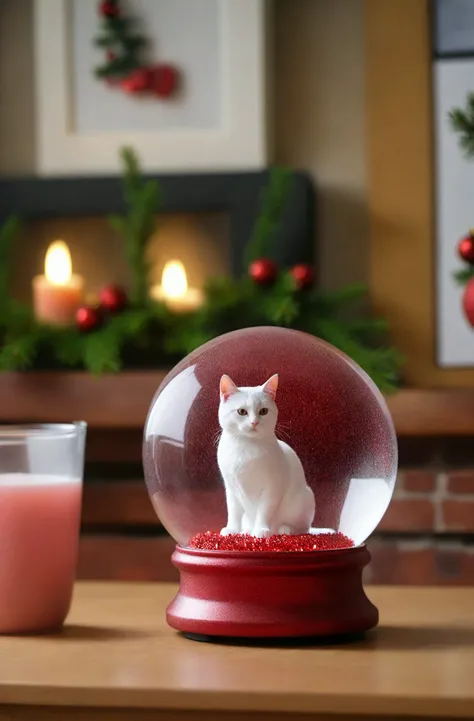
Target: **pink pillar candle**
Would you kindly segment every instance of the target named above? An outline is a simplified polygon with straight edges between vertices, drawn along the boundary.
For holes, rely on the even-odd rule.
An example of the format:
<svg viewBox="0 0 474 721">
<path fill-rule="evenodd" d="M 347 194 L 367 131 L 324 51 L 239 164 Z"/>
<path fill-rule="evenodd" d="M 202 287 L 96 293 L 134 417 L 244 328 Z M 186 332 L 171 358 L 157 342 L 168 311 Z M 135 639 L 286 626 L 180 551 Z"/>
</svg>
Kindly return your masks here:
<svg viewBox="0 0 474 721">
<path fill-rule="evenodd" d="M 33 297 L 35 317 L 38 321 L 55 325 L 67 325 L 74 322 L 76 311 L 83 301 L 84 283 L 82 276 L 73 274 L 69 249 L 63 241 L 56 241 L 50 245 L 46 255 L 45 264 L 45 275 L 36 276 L 33 280 Z"/>
<path fill-rule="evenodd" d="M 82 277 L 77 275 L 72 275 L 70 279 L 66 285 L 52 284 L 45 275 L 37 276 L 33 279 L 33 292 L 35 316 L 37 320 L 45 323 L 57 325 L 67 325 L 74 322 L 76 311 L 82 302 L 84 285 Z"/>
</svg>

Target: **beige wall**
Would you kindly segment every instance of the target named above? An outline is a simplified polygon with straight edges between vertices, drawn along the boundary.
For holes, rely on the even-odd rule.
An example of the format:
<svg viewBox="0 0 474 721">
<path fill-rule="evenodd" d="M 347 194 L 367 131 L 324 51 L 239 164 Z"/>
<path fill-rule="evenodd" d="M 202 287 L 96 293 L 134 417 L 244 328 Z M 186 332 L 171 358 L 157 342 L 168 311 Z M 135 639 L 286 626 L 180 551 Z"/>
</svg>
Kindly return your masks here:
<svg viewBox="0 0 474 721">
<path fill-rule="evenodd" d="M 34 130 L 34 86 L 33 35 L 32 31 L 33 11 L 32 0 L 0 0 L 0 173 L 32 173 L 35 166 Z"/>
<path fill-rule="evenodd" d="M 275 0 L 275 122 L 276 160 L 309 170 L 315 182 L 318 202 L 317 237 L 321 281 L 325 286 L 332 287 L 348 282 L 366 282 L 368 278 L 368 219 L 365 172 L 364 129 L 364 87 L 363 0 Z"/>
<path fill-rule="evenodd" d="M 324 286 L 334 287 L 342 283 L 368 280 L 367 240 L 368 232 L 364 156 L 364 129 L 363 0 L 274 0 L 274 122 L 275 160 L 309 170 L 314 180 L 318 199 L 317 233 L 319 277 Z M 4 172 L 30 172 L 34 166 L 32 80 L 31 29 L 31 0 L 0 0 L 0 137 L 10 140 L 0 145 L 0 169 Z M 11 67 L 11 56 L 16 57 L 16 65 Z"/>
</svg>

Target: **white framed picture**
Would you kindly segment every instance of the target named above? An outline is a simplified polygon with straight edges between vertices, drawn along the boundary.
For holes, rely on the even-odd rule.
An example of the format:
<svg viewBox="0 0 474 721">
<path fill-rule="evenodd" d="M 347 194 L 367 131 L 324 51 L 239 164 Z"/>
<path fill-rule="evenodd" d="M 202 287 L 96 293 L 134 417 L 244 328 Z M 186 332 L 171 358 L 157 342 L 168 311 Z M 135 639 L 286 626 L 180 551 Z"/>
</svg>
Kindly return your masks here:
<svg viewBox="0 0 474 721">
<path fill-rule="evenodd" d="M 134 147 L 146 172 L 199 172 L 260 169 L 268 165 L 267 84 L 267 0 L 127 0 L 126 9 L 140 19 L 140 25 L 147 34 L 152 55 L 180 70 L 180 90 L 169 98 L 130 95 L 94 76 L 94 69 L 105 53 L 92 42 L 100 23 L 97 0 L 35 0 L 34 11 L 35 69 L 37 123 L 37 171 L 40 175 L 111 174 L 119 171 L 118 149 L 126 144 Z"/>
<path fill-rule="evenodd" d="M 441 368 L 460 368 L 474 367 L 474 332 L 463 311 L 462 302 L 463 289 L 454 279 L 454 273 L 464 267 L 457 253 L 458 242 L 474 225 L 474 162 L 465 158 L 458 142 L 458 138 L 448 122 L 448 114 L 454 107 L 465 107 L 467 94 L 474 91 L 474 58 L 436 60 L 433 67 L 434 115 L 434 158 L 436 213 L 436 270 L 437 362 Z"/>
</svg>

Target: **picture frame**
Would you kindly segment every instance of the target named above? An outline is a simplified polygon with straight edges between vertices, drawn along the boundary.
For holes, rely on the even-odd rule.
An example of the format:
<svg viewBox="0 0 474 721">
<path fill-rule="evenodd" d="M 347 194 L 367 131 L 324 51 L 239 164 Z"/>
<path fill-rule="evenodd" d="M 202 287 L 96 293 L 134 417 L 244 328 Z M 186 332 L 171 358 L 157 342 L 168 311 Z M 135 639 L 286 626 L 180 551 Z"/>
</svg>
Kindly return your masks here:
<svg viewBox="0 0 474 721">
<path fill-rule="evenodd" d="M 474 58 L 464 57 L 456 58 L 435 57 L 433 64 L 433 90 L 434 96 L 433 111 L 434 133 L 435 212 L 436 268 L 436 360 L 442 368 L 474 368 L 474 331 L 463 310 L 464 286 L 455 280 L 455 275 L 465 267 L 457 251 L 458 243 L 470 230 L 474 222 L 473 200 L 474 194 L 474 164 L 471 159 L 466 157 L 459 144 L 459 139 L 449 121 L 449 113 L 455 108 L 464 108 L 468 95 L 474 91 Z M 471 31 L 474 26 L 474 14 L 471 18 Z"/>
<path fill-rule="evenodd" d="M 369 219 L 370 223 L 370 287 L 373 310 L 387 319 L 392 341 L 405 356 L 404 381 L 406 385 L 421 388 L 468 388 L 474 386 L 474 367 L 441 367 L 438 359 L 436 201 L 434 85 L 433 80 L 433 8 L 430 0 L 365 0 L 366 96 L 366 121 Z M 457 239 L 453 238 L 453 255 Z"/>
<path fill-rule="evenodd" d="M 218 107 L 214 121 L 203 127 L 165 125 L 139 130 L 132 124 L 125 129 L 89 128 L 83 132 L 78 130 L 78 84 L 74 80 L 73 16 L 96 0 L 34 0 L 35 91 L 37 122 L 36 144 L 37 150 L 36 169 L 39 176 L 91 174 L 109 174 L 118 172 L 118 148 L 125 145 L 132 146 L 140 157 L 145 172 L 215 172 L 263 169 L 269 162 L 267 115 L 267 86 L 268 52 L 266 33 L 269 6 L 267 0 L 219 0 L 216 4 L 218 35 Z M 123 103 L 141 103 L 137 98 L 124 96 Z M 183 25 L 184 32 L 193 33 L 192 25 Z M 89 43 L 81 43 L 81 48 L 92 47 L 92 36 Z M 186 103 L 186 87 L 180 101 Z M 104 86 L 104 94 L 111 91 Z"/>
<path fill-rule="evenodd" d="M 433 24 L 433 34 L 432 41 L 435 58 L 451 58 L 474 57 L 474 40 L 472 32 L 472 28 L 474 21 L 474 4 L 469 0 L 433 0 L 432 6 Z"/>
</svg>

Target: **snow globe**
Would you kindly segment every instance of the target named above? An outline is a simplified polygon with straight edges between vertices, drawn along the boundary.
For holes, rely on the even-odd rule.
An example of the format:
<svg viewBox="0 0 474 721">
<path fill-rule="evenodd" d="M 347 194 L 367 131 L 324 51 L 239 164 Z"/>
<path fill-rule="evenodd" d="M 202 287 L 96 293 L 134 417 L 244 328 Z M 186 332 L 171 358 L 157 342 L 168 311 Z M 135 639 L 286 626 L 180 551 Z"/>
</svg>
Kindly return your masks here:
<svg viewBox="0 0 474 721">
<path fill-rule="evenodd" d="M 393 424 L 382 394 L 363 370 L 333 346 L 306 333 L 278 327 L 259 327 L 233 331 L 210 341 L 180 361 L 162 382 L 151 404 L 144 429 L 143 452 L 144 473 L 149 494 L 159 519 L 178 544 L 171 559 L 180 572 L 180 589 L 167 610 L 168 625 L 190 637 L 271 638 L 344 635 L 366 631 L 378 624 L 378 611 L 365 594 L 361 574 L 371 558 L 364 543 L 383 517 L 393 494 L 397 468 L 397 444 Z"/>
</svg>

